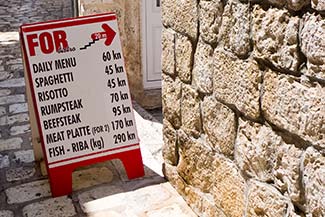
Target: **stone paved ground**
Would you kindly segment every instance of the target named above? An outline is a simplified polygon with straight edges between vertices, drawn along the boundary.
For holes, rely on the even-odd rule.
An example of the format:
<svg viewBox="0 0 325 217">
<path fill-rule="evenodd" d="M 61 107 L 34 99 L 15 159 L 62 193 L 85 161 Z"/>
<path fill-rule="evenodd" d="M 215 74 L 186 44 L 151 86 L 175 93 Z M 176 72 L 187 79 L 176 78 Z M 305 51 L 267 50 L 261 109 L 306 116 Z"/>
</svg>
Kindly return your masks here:
<svg viewBox="0 0 325 217">
<path fill-rule="evenodd" d="M 0 5 L 0 217 L 25 216 L 25 217 L 48 216 L 54 217 L 83 216 L 97 217 L 102 216 L 149 216 L 153 217 L 186 216 L 195 216 L 182 199 L 171 186 L 161 175 L 161 164 L 162 160 L 161 153 L 162 138 L 161 134 L 162 126 L 160 122 L 161 118 L 159 110 L 151 111 L 157 120 L 140 107 L 135 104 L 137 126 L 139 133 L 146 174 L 144 178 L 133 180 L 128 180 L 119 160 L 107 162 L 84 168 L 73 173 L 73 184 L 74 194 L 57 198 L 51 198 L 48 179 L 42 176 L 40 166 L 34 161 L 28 112 L 25 93 L 25 85 L 23 75 L 23 68 L 19 44 L 18 27 L 23 23 L 35 22 L 68 17 L 72 16 L 71 1 L 63 0 L 11 0 L 7 1 L 1 0 Z"/>
</svg>

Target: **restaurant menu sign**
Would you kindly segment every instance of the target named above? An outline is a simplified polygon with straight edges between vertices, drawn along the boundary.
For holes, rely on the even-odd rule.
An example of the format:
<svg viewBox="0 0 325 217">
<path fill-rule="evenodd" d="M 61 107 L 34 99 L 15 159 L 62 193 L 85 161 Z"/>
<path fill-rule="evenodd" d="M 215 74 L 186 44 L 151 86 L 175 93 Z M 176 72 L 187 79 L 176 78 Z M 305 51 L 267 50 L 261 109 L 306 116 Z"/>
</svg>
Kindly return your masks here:
<svg viewBox="0 0 325 217">
<path fill-rule="evenodd" d="M 116 15 L 112 13 L 100 15 L 25 25 L 21 26 L 21 40 L 24 53 L 24 59 L 27 72 L 36 115 L 49 174 L 51 176 L 51 169 L 67 166 L 77 167 L 86 164 L 95 163 L 98 159 L 102 160 L 116 158 L 121 158 L 126 167 L 127 162 L 133 159 L 124 160 L 123 152 L 132 153 L 131 157 L 137 161 L 129 164 L 137 163 L 143 167 L 139 147 L 139 141 L 136 128 L 120 40 Z"/>
</svg>

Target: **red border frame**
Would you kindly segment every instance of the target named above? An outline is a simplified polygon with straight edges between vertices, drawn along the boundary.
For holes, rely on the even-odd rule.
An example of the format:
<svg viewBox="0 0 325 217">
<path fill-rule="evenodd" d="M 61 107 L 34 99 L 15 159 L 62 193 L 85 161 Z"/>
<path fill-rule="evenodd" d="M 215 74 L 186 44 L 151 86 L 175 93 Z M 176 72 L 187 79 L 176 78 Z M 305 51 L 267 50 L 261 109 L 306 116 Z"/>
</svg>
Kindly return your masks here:
<svg viewBox="0 0 325 217">
<path fill-rule="evenodd" d="M 140 147 L 138 143 L 110 149 L 71 158 L 49 163 L 48 162 L 41 124 L 40 114 L 37 105 L 35 91 L 32 78 L 26 44 L 24 40 L 23 33 L 59 28 L 72 26 L 89 24 L 99 22 L 117 20 L 115 13 L 107 13 L 103 14 L 93 15 L 76 18 L 70 18 L 45 22 L 40 22 L 32 24 L 25 24 L 20 27 L 20 37 L 25 65 L 25 67 L 29 81 L 34 108 L 35 115 L 41 140 L 42 148 L 51 185 L 52 195 L 55 196 L 59 196 L 71 193 L 72 189 L 72 181 L 71 176 L 74 169 L 78 167 L 117 158 L 122 160 L 129 179 L 140 177 L 144 175 L 144 171 L 140 149 Z M 49 165 L 65 162 L 80 158 L 94 155 L 98 155 L 98 154 L 121 149 L 125 149 L 137 146 L 139 147 L 132 150 L 100 156 L 89 159 L 84 159 L 77 162 L 72 162 L 65 165 L 49 168 Z"/>
<path fill-rule="evenodd" d="M 41 121 L 37 104 L 33 82 L 30 67 L 28 55 L 27 56 L 26 44 L 24 40 L 23 33 L 27 33 L 37 31 L 66 27 L 82 25 L 114 20 L 117 20 L 115 13 L 105 13 L 107 14 L 102 14 L 85 16 L 77 18 L 69 18 L 60 20 L 56 20 L 45 22 L 41 22 L 30 24 L 23 24 L 20 28 L 20 39 L 23 46 L 23 54 L 29 80 L 29 84 L 31 89 L 34 108 L 35 109 L 38 128 L 41 139 L 42 148 L 47 165 L 50 165 L 71 160 L 88 156 L 95 155 L 100 153 L 105 152 L 126 148 L 137 145 L 139 144 L 133 144 L 98 152 L 89 154 L 82 155 L 77 157 L 74 157 L 63 160 L 52 162 L 49 164 L 48 162 L 41 125 Z"/>
</svg>

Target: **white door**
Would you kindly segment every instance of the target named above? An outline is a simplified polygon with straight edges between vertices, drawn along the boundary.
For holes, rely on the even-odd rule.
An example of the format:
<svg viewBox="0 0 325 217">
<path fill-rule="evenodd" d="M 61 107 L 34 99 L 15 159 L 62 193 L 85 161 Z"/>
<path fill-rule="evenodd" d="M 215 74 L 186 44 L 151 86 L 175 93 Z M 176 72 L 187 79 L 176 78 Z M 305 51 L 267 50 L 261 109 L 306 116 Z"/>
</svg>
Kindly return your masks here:
<svg viewBox="0 0 325 217">
<path fill-rule="evenodd" d="M 161 34 L 162 30 L 161 13 L 161 0 L 142 0 L 142 32 L 143 36 L 142 48 L 143 67 L 144 87 L 146 89 L 161 88 L 161 54 L 162 50 L 161 45 Z"/>
</svg>

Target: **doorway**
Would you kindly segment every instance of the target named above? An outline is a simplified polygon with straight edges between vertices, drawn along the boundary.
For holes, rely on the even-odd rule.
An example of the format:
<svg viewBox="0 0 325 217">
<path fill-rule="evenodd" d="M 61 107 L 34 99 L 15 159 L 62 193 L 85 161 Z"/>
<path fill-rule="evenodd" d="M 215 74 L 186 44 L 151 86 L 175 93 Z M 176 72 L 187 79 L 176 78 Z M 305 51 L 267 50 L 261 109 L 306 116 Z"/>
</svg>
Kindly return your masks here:
<svg viewBox="0 0 325 217">
<path fill-rule="evenodd" d="M 142 29 L 142 61 L 143 79 L 144 89 L 156 89 L 161 88 L 161 79 L 162 75 L 161 70 L 161 52 L 162 54 L 161 39 L 162 26 L 161 17 L 161 0 L 142 0 L 142 23 L 141 21 Z"/>
</svg>

